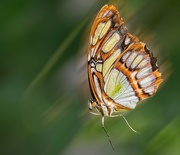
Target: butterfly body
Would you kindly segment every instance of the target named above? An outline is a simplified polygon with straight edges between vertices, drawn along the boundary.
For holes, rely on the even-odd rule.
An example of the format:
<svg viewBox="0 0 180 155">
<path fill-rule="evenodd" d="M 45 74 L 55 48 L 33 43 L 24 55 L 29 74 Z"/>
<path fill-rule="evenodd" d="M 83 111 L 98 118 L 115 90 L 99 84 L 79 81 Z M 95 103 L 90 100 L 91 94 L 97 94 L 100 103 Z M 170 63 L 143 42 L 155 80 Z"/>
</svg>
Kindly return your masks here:
<svg viewBox="0 0 180 155">
<path fill-rule="evenodd" d="M 92 27 L 89 40 L 88 51 L 88 74 L 89 82 L 92 98 L 89 102 L 89 108 L 91 111 L 94 107 L 103 116 L 107 116 L 111 117 L 114 112 L 119 112 L 124 111 L 131 110 L 135 108 L 138 102 L 151 96 L 154 95 L 159 85 L 162 81 L 160 72 L 156 63 L 156 59 L 146 46 L 145 43 L 139 42 L 138 38 L 128 33 L 123 20 L 120 16 L 116 8 L 112 5 L 105 5 L 99 12 L 96 18 Z"/>
</svg>

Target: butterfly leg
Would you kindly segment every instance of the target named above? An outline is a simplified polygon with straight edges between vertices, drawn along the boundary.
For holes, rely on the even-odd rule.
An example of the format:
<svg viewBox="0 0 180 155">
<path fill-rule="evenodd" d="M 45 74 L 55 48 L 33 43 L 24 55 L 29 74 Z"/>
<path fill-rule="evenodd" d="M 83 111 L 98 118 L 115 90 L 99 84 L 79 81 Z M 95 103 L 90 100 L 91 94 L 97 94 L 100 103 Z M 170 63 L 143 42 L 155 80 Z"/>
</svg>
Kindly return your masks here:
<svg viewBox="0 0 180 155">
<path fill-rule="evenodd" d="M 110 137 L 104 125 L 104 116 L 102 116 L 102 127 L 104 130 L 108 138 L 109 142 L 110 143 L 113 150 L 114 150 L 114 146 L 113 145 Z"/>
<path fill-rule="evenodd" d="M 112 115 L 109 117 L 119 117 L 120 116 L 121 118 L 122 116 L 128 126 L 133 132 L 137 133 L 141 134 L 140 133 L 133 129 L 130 124 L 129 124 L 127 120 L 122 114 L 117 114 L 119 115 Z"/>
<path fill-rule="evenodd" d="M 96 115 L 102 115 L 99 113 L 97 113 L 90 111 L 91 114 Z"/>
</svg>

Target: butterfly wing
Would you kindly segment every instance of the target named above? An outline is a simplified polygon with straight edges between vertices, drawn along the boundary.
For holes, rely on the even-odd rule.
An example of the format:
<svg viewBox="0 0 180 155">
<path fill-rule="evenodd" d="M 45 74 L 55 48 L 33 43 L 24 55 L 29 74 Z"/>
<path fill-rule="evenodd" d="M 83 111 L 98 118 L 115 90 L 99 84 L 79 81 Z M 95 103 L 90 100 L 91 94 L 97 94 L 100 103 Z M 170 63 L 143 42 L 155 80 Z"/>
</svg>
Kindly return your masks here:
<svg viewBox="0 0 180 155">
<path fill-rule="evenodd" d="M 90 86 L 92 93 L 93 99 L 100 105 L 104 104 L 108 107 L 113 105 L 117 111 L 122 110 L 127 110 L 134 109 L 136 105 L 139 101 L 149 97 L 155 93 L 158 87 L 161 82 L 161 75 L 156 64 L 156 60 L 153 56 L 151 52 L 147 49 L 144 43 L 139 42 L 138 38 L 128 33 L 123 20 L 120 16 L 117 10 L 114 6 L 110 5 L 105 5 L 100 11 L 97 16 L 92 27 L 89 40 L 88 51 L 88 74 Z"/>
</svg>

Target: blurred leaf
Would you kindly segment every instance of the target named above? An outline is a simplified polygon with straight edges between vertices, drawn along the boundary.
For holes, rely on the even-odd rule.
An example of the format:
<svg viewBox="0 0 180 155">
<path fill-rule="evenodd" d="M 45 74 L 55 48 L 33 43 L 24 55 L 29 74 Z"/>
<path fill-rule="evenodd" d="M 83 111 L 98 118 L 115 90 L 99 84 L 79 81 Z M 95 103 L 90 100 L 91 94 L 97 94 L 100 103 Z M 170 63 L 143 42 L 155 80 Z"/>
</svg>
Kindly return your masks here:
<svg viewBox="0 0 180 155">
<path fill-rule="evenodd" d="M 158 154 L 168 155 L 171 154 L 179 154 L 180 150 L 179 146 L 180 142 L 180 137 L 179 133 L 180 129 L 179 123 L 180 125 L 180 117 L 179 115 L 171 121 L 164 127 L 160 131 L 147 145 L 145 149 L 144 155 L 145 154 L 149 155 L 154 154 L 154 155 Z"/>
<path fill-rule="evenodd" d="M 85 18 L 84 21 L 81 22 L 77 27 L 78 28 L 75 28 L 73 32 L 69 34 L 69 35 L 60 46 L 57 50 L 52 56 L 47 63 L 35 78 L 30 84 L 27 89 L 25 93 L 25 97 L 31 90 L 32 92 L 33 87 L 39 82 L 41 81 L 43 77 L 45 77 L 55 64 L 59 59 L 63 52 L 65 52 L 65 50 L 69 45 L 75 38 L 85 24 L 88 18 Z"/>
</svg>

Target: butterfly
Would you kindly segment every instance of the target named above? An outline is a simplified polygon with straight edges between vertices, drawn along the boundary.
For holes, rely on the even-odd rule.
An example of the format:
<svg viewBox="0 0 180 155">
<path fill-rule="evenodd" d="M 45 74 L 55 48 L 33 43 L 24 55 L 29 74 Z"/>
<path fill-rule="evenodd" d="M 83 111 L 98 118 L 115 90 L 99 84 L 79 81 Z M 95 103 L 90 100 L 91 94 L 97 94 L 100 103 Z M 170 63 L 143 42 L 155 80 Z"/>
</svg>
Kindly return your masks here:
<svg viewBox="0 0 180 155">
<path fill-rule="evenodd" d="M 97 15 L 91 29 L 88 46 L 87 62 L 88 66 L 88 77 L 92 99 L 89 100 L 89 108 L 91 112 L 94 109 L 96 109 L 98 113 L 90 112 L 96 114 L 102 114 L 102 125 L 104 128 L 104 116 L 113 117 L 117 116 L 116 113 L 119 112 L 131 110 L 135 108 L 139 102 L 145 99 L 150 97 L 155 94 L 159 86 L 162 81 L 161 74 L 158 69 L 157 60 L 153 55 L 153 54 L 147 47 L 145 43 L 139 41 L 138 38 L 129 33 L 128 32 L 123 20 L 115 6 L 105 4 L 101 9 Z"/>
</svg>

